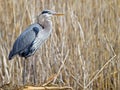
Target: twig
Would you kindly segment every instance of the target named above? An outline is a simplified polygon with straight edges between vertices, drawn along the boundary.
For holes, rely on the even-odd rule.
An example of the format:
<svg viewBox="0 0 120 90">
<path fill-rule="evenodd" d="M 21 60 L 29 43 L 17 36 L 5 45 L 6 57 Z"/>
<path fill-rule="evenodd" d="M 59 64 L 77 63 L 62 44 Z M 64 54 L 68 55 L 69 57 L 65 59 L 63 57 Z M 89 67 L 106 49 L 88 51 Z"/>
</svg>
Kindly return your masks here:
<svg viewBox="0 0 120 90">
<path fill-rule="evenodd" d="M 10 81 L 9 72 L 7 68 L 8 68 L 7 61 L 5 55 L 3 55 L 3 61 L 2 59 L 4 69 L 5 75 L 6 76 L 2 76 L 6 78 L 7 76 L 7 78 L 8 82 L 7 80 L 8 84 Z M 5 53 L 3 49 L 1 48 L 3 47 L 0 47 L 3 54 Z"/>
<path fill-rule="evenodd" d="M 53 81 L 54 77 L 56 77 L 56 74 L 55 74 L 51 77 L 50 77 L 48 81 L 41 86 L 46 86 L 47 85 L 51 82 Z"/>
<path fill-rule="evenodd" d="M 84 86 L 78 82 L 78 81 L 71 73 L 71 77 L 76 81 L 79 86 L 83 88 Z"/>
<path fill-rule="evenodd" d="M 114 56 L 108 60 L 98 72 L 93 78 L 86 86 L 86 88 L 94 81 L 103 70 L 112 60 L 116 57 L 116 55 L 114 51 L 114 50 L 111 45 L 108 46 L 110 46 L 112 51 L 114 54 Z M 107 39 L 107 35 L 106 38 L 107 42 L 109 42 L 108 37 Z"/>
<path fill-rule="evenodd" d="M 86 86 L 85 88 L 87 88 L 97 77 L 103 70 L 106 66 L 107 65 L 117 56 L 115 54 L 111 59 L 107 60 L 109 61 L 104 64 L 104 65 L 99 71 L 93 78 Z"/>
<path fill-rule="evenodd" d="M 64 87 L 37 87 L 27 86 L 22 90 L 64 90 L 68 89 L 73 90 L 73 88 L 71 87 L 66 86 Z"/>
<path fill-rule="evenodd" d="M 57 74 L 54 78 L 53 84 L 55 82 L 61 71 L 61 70 L 64 66 L 64 64 L 68 56 L 69 52 L 69 50 L 68 50 L 66 55 L 63 61 L 62 60 L 62 64 L 59 69 Z"/>
</svg>

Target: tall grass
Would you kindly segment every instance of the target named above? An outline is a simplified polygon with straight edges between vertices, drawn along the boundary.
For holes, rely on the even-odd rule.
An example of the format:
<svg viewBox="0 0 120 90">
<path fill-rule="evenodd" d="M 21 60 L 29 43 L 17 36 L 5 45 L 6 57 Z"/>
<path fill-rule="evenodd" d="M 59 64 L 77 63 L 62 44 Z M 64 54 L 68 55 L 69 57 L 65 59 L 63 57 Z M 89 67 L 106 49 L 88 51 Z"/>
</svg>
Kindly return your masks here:
<svg viewBox="0 0 120 90">
<path fill-rule="evenodd" d="M 8 62 L 8 55 L 17 36 L 29 25 L 34 22 L 37 15 L 44 9 L 50 9 L 55 11 L 64 13 L 65 15 L 62 17 L 53 17 L 52 22 L 53 20 L 53 29 L 52 34 L 45 44 L 41 48 L 35 55 L 26 60 L 26 65 L 27 75 L 26 74 L 27 82 L 30 86 L 33 82 L 33 77 L 32 64 L 36 65 L 35 70 L 36 68 L 36 86 L 51 86 L 55 85 L 60 86 L 66 86 L 71 87 L 75 90 L 83 90 L 81 89 L 88 90 L 120 90 L 120 1 L 118 0 L 0 0 L 0 84 L 1 88 L 5 88 L 7 84 L 9 88 L 17 85 L 18 87 L 22 85 L 22 81 L 23 59 L 17 56 L 12 60 Z"/>
</svg>

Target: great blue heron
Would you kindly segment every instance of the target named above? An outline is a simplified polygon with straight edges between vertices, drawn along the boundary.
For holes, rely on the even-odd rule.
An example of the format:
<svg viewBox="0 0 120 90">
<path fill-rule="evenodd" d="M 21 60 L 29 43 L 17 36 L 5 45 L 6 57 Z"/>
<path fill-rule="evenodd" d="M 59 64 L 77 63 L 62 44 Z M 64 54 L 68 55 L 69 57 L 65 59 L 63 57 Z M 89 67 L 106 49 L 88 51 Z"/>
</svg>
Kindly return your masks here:
<svg viewBox="0 0 120 90">
<path fill-rule="evenodd" d="M 25 31 L 22 33 L 21 34 L 16 40 L 11 51 L 10 52 L 8 59 L 10 60 L 16 55 L 18 55 L 22 57 L 26 58 L 32 55 L 36 52 L 36 50 L 40 48 L 40 47 L 50 35 L 52 31 L 52 25 L 51 16 L 55 15 L 59 16 L 64 14 L 59 14 L 53 11 L 49 10 L 44 10 L 38 15 L 37 20 L 37 22 L 27 27 Z M 24 65 L 25 67 L 25 64 Z"/>
<path fill-rule="evenodd" d="M 34 54 L 36 51 L 45 41 L 50 35 L 52 31 L 52 25 L 51 16 L 55 15 L 59 16 L 64 14 L 59 14 L 53 11 L 49 10 L 43 10 L 39 16 L 38 14 L 37 22 L 27 27 L 26 29 L 16 40 L 11 51 L 10 52 L 8 59 L 11 60 L 14 56 L 18 54 L 19 56 L 27 58 L 28 57 Z"/>
</svg>

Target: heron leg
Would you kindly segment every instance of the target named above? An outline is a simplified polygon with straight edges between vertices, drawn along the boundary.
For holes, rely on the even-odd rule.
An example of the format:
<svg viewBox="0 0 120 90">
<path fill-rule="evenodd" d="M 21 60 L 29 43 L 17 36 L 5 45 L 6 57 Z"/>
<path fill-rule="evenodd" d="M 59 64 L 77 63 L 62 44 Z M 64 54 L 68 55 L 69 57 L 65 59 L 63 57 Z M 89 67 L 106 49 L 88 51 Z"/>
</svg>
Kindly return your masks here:
<svg viewBox="0 0 120 90">
<path fill-rule="evenodd" d="M 33 82 L 35 86 L 36 84 L 36 61 L 34 59 L 33 61 L 32 67 L 33 71 Z"/>
<path fill-rule="evenodd" d="M 25 78 L 26 72 L 26 63 L 24 58 L 23 67 L 23 85 L 25 85 L 25 80 L 26 82 Z"/>
</svg>

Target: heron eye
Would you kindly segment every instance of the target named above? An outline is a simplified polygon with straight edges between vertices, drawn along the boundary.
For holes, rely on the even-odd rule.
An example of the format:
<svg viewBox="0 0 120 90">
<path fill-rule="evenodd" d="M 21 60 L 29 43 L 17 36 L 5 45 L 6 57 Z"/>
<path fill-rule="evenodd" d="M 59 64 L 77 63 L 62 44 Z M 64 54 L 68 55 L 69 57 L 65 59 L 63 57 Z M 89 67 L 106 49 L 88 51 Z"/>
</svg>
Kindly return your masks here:
<svg viewBox="0 0 120 90">
<path fill-rule="evenodd" d="M 48 12 L 48 14 L 51 14 L 51 12 Z"/>
</svg>

